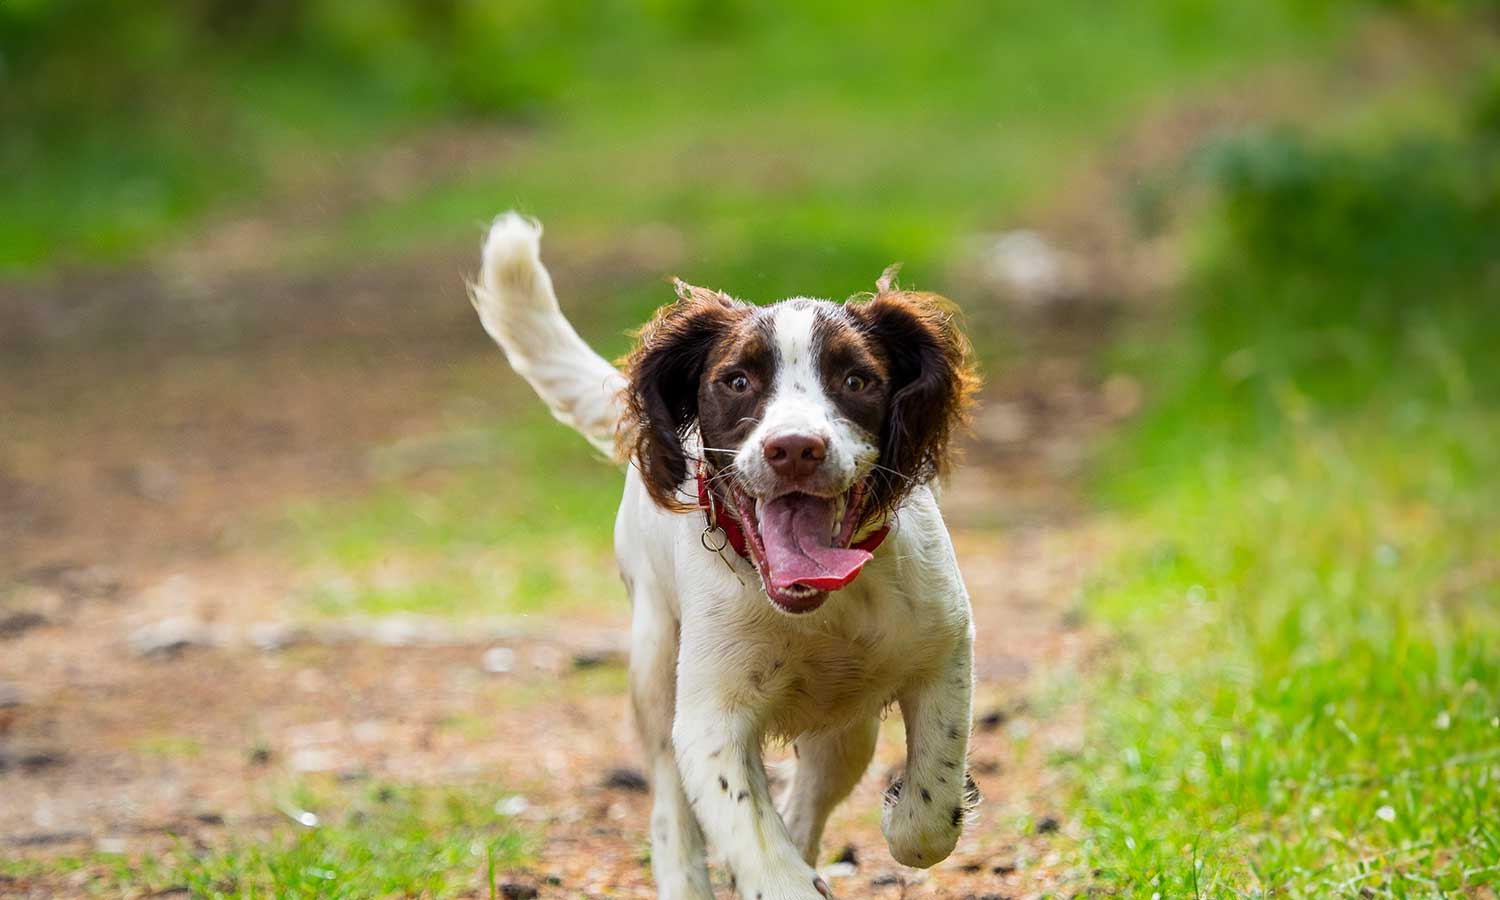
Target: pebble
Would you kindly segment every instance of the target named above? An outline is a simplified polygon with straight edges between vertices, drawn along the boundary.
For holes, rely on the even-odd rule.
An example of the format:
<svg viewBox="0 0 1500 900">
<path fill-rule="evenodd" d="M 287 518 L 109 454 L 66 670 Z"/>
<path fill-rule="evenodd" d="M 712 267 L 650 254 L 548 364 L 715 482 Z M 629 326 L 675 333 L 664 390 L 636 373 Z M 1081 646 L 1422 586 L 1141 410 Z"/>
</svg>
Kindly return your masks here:
<svg viewBox="0 0 1500 900">
<path fill-rule="evenodd" d="M 19 611 L 0 616 L 0 639 L 6 639 L 18 637 L 28 631 L 46 624 L 48 620 L 43 616 L 33 611 Z"/>
<path fill-rule="evenodd" d="M 483 670 L 491 674 L 507 674 L 513 671 L 515 662 L 515 654 L 513 650 L 507 647 L 492 647 L 484 652 L 481 663 Z"/>
<path fill-rule="evenodd" d="M 28 773 L 35 773 L 64 765 L 66 761 L 65 755 L 58 751 L 42 750 L 23 754 L 16 758 L 15 762 L 22 771 Z"/>
<path fill-rule="evenodd" d="M 409 646 L 433 641 L 434 626 L 426 620 L 415 616 L 395 615 L 376 620 L 370 626 L 369 639 L 378 644 L 391 647 Z"/>
<path fill-rule="evenodd" d="M 14 708 L 23 705 L 24 699 L 20 688 L 8 682 L 0 681 L 0 709 Z"/>
<path fill-rule="evenodd" d="M 144 462 L 132 467 L 123 474 L 125 485 L 131 492 L 142 498 L 155 503 L 167 504 L 176 500 L 180 494 L 180 485 L 176 474 L 170 467 L 154 462 Z"/>
<path fill-rule="evenodd" d="M 174 616 L 139 627 L 129 635 L 128 641 L 133 654 L 142 657 L 165 657 L 174 656 L 189 648 L 211 646 L 212 640 L 209 631 L 201 621 L 189 616 Z"/>
<path fill-rule="evenodd" d="M 626 664 L 626 655 L 618 650 L 608 649 L 598 649 L 576 653 L 573 658 L 572 663 L 574 670 L 580 671 L 600 667 L 613 665 L 617 666 Z"/>
<path fill-rule="evenodd" d="M 513 795 L 497 801 L 495 811 L 498 816 L 514 817 L 526 812 L 531 807 L 525 796 Z"/>
<path fill-rule="evenodd" d="M 642 773 L 632 768 L 620 767 L 612 770 L 607 774 L 603 784 L 607 788 L 618 789 L 632 792 L 643 793 L 647 792 L 649 788 L 648 781 Z"/>
<path fill-rule="evenodd" d="M 270 621 L 253 622 L 248 628 L 246 636 L 251 645 L 262 652 L 276 652 L 303 642 L 310 636 L 303 630 L 284 622 Z"/>
<path fill-rule="evenodd" d="M 978 730 L 985 732 L 993 731 L 1006 722 L 1010 715 L 1004 710 L 1000 709 L 996 709 L 986 713 L 979 718 L 977 724 Z"/>
<path fill-rule="evenodd" d="M 343 765 L 343 757 L 332 749 L 308 747 L 294 750 L 288 758 L 288 765 L 293 771 L 305 773 L 326 772 L 337 770 Z"/>
</svg>

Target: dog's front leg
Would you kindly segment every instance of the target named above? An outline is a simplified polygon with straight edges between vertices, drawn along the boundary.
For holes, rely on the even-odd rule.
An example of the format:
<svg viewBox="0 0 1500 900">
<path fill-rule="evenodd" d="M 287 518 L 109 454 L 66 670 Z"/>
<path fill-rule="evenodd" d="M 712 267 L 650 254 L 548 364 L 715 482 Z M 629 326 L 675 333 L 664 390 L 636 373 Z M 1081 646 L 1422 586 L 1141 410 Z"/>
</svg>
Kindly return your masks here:
<svg viewBox="0 0 1500 900">
<path fill-rule="evenodd" d="M 966 763 L 972 710 L 972 629 L 968 630 L 946 658 L 946 664 L 932 677 L 908 688 L 898 697 L 907 733 L 907 764 L 904 777 L 891 785 L 886 795 L 881 827 L 893 857 L 904 865 L 927 868 L 947 858 L 955 846 L 969 808 L 979 799 L 977 789 L 967 775 Z"/>
<path fill-rule="evenodd" d="M 824 900 L 832 895 L 827 885 L 803 859 L 773 805 L 761 757 L 761 730 L 752 710 L 734 707 L 713 686 L 726 684 L 726 673 L 714 671 L 713 663 L 724 657 L 691 660 L 685 654 L 680 663 L 678 701 L 673 736 L 681 777 L 697 819 L 729 869 L 740 897 L 761 900 Z"/>
</svg>

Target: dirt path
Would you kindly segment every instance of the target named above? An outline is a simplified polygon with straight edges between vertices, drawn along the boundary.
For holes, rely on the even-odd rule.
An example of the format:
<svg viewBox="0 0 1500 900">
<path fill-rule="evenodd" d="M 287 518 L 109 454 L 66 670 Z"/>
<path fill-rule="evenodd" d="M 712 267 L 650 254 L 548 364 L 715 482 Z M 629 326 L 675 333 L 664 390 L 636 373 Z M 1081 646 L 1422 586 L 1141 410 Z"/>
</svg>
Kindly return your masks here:
<svg viewBox="0 0 1500 900">
<path fill-rule="evenodd" d="M 288 310 L 324 303 L 318 320 L 297 319 L 296 339 L 167 352 L 147 334 L 116 353 L 36 347 L 10 359 L 0 401 L 7 413 L 0 464 L 0 855 L 21 859 L 160 851 L 167 846 L 207 846 L 287 826 L 277 793 L 302 776 L 425 784 L 501 784 L 526 800 L 521 814 L 544 838 L 535 865 L 505 877 L 539 886 L 544 897 L 650 897 L 644 850 L 648 798 L 633 782 L 635 748 L 622 691 L 626 605 L 525 630 L 458 630 L 402 621 L 309 630 L 286 627 L 289 566 L 273 552 L 236 536 L 260 513 L 298 497 L 360 493 L 372 480 L 364 461 L 370 447 L 442 430 L 458 407 L 475 420 L 497 420 L 520 393 L 462 306 L 356 330 L 327 297 L 389 297 L 456 290 L 445 267 L 423 260 L 317 283 L 236 286 L 241 295 L 286 294 Z M 1119 384 L 1101 385 L 1074 328 L 1058 340 L 1041 331 L 993 381 L 965 464 L 946 489 L 945 502 L 979 622 L 978 718 L 972 764 L 986 802 L 952 859 L 926 874 L 894 865 L 878 833 L 879 792 L 902 756 L 898 722 L 887 724 L 872 772 L 830 824 L 824 847 L 835 889 L 844 897 L 1022 897 L 1082 881 L 1055 850 L 1063 804 L 1046 760 L 1079 744 L 1078 709 L 1057 700 L 1055 681 L 1078 666 L 1086 645 L 1074 607 L 1093 541 L 1071 480 L 1093 436 L 1121 411 Z M 102 864 L 73 873 L 42 873 L 0 882 L 0 897 L 85 894 Z"/>
</svg>

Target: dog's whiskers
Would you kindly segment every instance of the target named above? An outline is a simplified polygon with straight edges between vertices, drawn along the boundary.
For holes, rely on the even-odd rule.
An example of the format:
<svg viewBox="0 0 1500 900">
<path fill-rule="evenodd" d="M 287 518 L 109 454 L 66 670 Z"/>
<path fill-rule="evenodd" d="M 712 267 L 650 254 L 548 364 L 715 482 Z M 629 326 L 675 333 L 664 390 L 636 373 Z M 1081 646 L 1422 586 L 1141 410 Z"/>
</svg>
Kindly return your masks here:
<svg viewBox="0 0 1500 900">
<path fill-rule="evenodd" d="M 877 464 L 872 464 L 872 471 L 877 471 L 898 477 L 910 483 L 916 481 L 912 477 L 891 468 Z"/>
</svg>

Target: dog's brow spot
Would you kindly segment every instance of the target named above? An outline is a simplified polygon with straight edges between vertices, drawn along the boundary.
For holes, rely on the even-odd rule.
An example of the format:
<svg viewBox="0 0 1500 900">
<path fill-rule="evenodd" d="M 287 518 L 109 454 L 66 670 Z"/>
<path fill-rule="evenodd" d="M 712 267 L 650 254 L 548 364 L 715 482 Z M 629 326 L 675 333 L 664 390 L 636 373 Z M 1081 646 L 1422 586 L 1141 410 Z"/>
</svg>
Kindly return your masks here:
<svg viewBox="0 0 1500 900">
<path fill-rule="evenodd" d="M 743 790 L 737 793 L 736 800 L 738 802 L 744 802 L 748 797 L 748 792 Z"/>
<path fill-rule="evenodd" d="M 926 788 L 922 788 L 920 791 L 923 801 L 927 803 L 931 803 L 932 799 L 930 792 Z"/>
<path fill-rule="evenodd" d="M 721 790 L 727 792 L 729 787 L 727 780 L 723 775 L 719 776 L 719 781 L 721 788 Z"/>
</svg>

